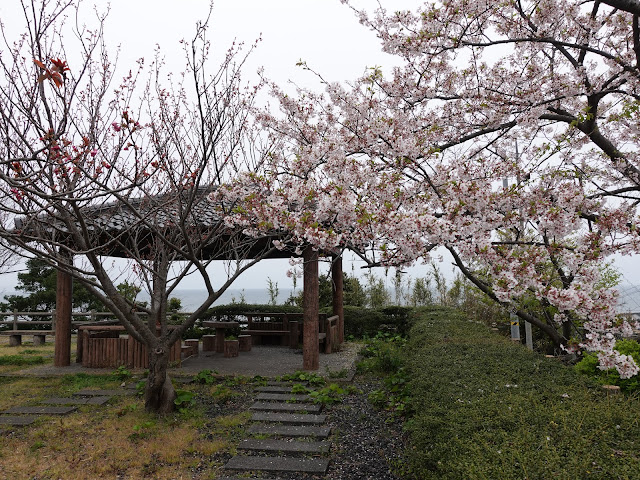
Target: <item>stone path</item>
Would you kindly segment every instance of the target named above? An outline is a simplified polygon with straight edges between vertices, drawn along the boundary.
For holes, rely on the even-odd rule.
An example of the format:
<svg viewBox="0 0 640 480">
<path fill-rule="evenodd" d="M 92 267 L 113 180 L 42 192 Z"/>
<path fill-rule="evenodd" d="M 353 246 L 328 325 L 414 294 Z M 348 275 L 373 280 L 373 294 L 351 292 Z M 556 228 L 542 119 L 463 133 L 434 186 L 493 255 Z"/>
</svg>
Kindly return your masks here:
<svg viewBox="0 0 640 480">
<path fill-rule="evenodd" d="M 131 395 L 136 394 L 134 390 L 128 388 L 126 389 L 100 390 L 85 389 L 74 393 L 72 397 L 53 397 L 40 401 L 42 405 L 30 406 L 17 406 L 4 411 L 0 411 L 0 425 L 13 426 L 25 426 L 33 424 L 39 416 L 66 415 L 75 411 L 77 407 L 71 405 L 94 405 L 98 406 L 106 404 L 113 396 L 122 395 Z"/>
<path fill-rule="evenodd" d="M 330 433 L 330 428 L 322 425 L 326 422 L 327 416 L 320 413 L 322 406 L 313 403 L 309 395 L 292 394 L 292 384 L 287 382 L 270 382 L 266 387 L 256 387 L 256 402 L 249 408 L 254 412 L 250 420 L 254 422 L 247 432 L 260 438 L 247 438 L 239 443 L 238 450 L 248 453 L 239 454 L 229 460 L 223 468 L 245 475 L 250 472 L 288 472 L 305 474 L 326 475 L 330 460 L 326 458 L 331 444 L 326 440 Z M 247 477 L 239 477 L 227 476 L 219 480 L 234 480 Z M 268 480 L 267 476 L 260 479 Z"/>
</svg>

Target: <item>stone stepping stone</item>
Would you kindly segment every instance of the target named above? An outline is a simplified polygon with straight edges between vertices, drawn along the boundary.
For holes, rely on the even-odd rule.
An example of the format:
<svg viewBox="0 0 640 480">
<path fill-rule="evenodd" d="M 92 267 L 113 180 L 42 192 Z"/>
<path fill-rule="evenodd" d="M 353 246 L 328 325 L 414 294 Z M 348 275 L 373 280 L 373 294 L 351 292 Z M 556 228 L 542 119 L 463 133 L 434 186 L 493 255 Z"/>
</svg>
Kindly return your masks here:
<svg viewBox="0 0 640 480">
<path fill-rule="evenodd" d="M 31 415 L 65 415 L 74 411 L 78 408 L 75 407 L 65 406 L 21 406 L 15 407 L 0 413 L 5 414 L 14 414 L 18 415 L 22 414 Z"/>
<path fill-rule="evenodd" d="M 240 456 L 235 456 L 223 467 L 226 469 L 234 470 L 251 471 L 258 470 L 274 472 L 295 472 L 317 474 L 326 474 L 330 460 L 324 459 L 312 459 L 281 457 Z"/>
<path fill-rule="evenodd" d="M 274 435 L 292 437 L 309 437 L 326 438 L 330 435 L 331 427 L 320 426 L 288 425 L 252 424 L 247 431 L 252 434 L 267 435 Z"/>
<path fill-rule="evenodd" d="M 292 386 L 294 383 L 306 385 L 308 383 L 306 382 L 285 381 L 267 381 L 266 384 L 268 386 Z"/>
<path fill-rule="evenodd" d="M 0 425 L 21 426 L 26 426 L 31 424 L 35 422 L 36 418 L 32 416 L 0 416 Z"/>
<path fill-rule="evenodd" d="M 282 393 L 289 393 L 293 390 L 291 386 L 260 386 L 262 387 L 257 387 L 253 390 L 257 392 Z"/>
<path fill-rule="evenodd" d="M 255 421 L 284 423 L 294 425 L 316 425 L 324 423 L 326 421 L 327 415 L 323 414 L 300 414 L 268 412 L 257 412 L 252 415 L 251 420 Z"/>
<path fill-rule="evenodd" d="M 308 395 L 304 394 L 280 393 L 260 393 L 256 398 L 256 400 L 261 401 L 271 401 L 288 402 L 292 401 L 299 402 L 311 402 L 312 398 Z"/>
<path fill-rule="evenodd" d="M 95 397 L 77 397 L 73 398 L 55 397 L 43 400 L 41 403 L 47 404 L 66 405 L 103 405 L 107 403 L 112 397 L 108 396 L 99 396 Z"/>
<path fill-rule="evenodd" d="M 298 404 L 290 403 L 268 402 L 255 402 L 250 408 L 250 410 L 270 411 L 281 412 L 300 412 L 319 413 L 323 406 L 316 404 Z"/>
<path fill-rule="evenodd" d="M 254 478 L 254 480 L 280 480 L 274 477 L 262 477 L 262 476 L 258 478 L 254 477 L 240 477 L 236 476 L 228 477 L 230 476 L 226 476 L 222 477 L 217 477 L 217 480 L 251 480 L 251 478 Z"/>
<path fill-rule="evenodd" d="M 74 396 L 105 396 L 128 395 L 135 395 L 137 391 L 129 389 L 98 390 L 88 389 L 84 389 L 79 391 L 72 394 Z"/>
<path fill-rule="evenodd" d="M 175 383 L 182 384 L 190 384 L 194 382 L 194 378 L 192 377 L 171 377 L 171 381 L 172 379 Z M 135 389 L 135 384 L 134 387 Z"/>
<path fill-rule="evenodd" d="M 269 452 L 280 452 L 284 454 L 291 453 L 299 453 L 322 454 L 328 453 L 329 449 L 329 443 L 325 441 L 293 441 L 278 439 L 243 439 L 238 446 L 239 449 L 246 450 Z"/>
</svg>

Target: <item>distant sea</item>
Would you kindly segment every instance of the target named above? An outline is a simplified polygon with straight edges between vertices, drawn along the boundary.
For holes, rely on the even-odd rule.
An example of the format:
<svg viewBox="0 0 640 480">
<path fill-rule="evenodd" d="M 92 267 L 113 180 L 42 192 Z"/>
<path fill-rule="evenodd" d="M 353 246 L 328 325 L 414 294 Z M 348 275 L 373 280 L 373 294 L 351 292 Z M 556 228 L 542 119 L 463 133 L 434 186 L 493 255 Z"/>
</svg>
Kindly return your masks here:
<svg viewBox="0 0 640 480">
<path fill-rule="evenodd" d="M 267 304 L 271 301 L 268 289 L 227 289 L 222 295 L 213 305 L 222 305 L 234 303 L 261 304 Z M 620 300 L 618 311 L 622 313 L 633 312 L 640 312 L 640 285 L 634 285 L 628 284 L 623 286 L 619 286 Z M 182 305 L 182 311 L 186 312 L 190 312 L 198 308 L 206 298 L 206 291 L 202 289 L 179 289 L 174 291 L 173 297 L 180 298 Z M 277 301 L 278 304 L 283 304 L 292 294 L 297 295 L 302 291 L 298 288 L 295 292 L 290 288 L 280 288 L 278 292 Z M 4 295 L 23 294 L 12 289 L 0 290 L 0 301 L 4 301 Z M 149 297 L 146 293 L 142 292 L 137 299 L 141 301 L 148 301 Z"/>
<path fill-rule="evenodd" d="M 244 303 L 251 304 L 268 304 L 270 300 L 269 291 L 266 289 L 228 289 L 213 305 L 221 305 L 233 303 L 240 303 L 244 298 Z M 618 311 L 623 313 L 632 312 L 640 312 L 640 285 L 626 284 L 628 285 L 618 287 L 620 301 Z M 183 311 L 187 312 L 196 309 L 202 302 L 206 296 L 205 290 L 191 289 L 184 290 L 176 290 L 174 296 L 178 298 L 182 301 Z M 278 305 L 284 303 L 294 291 L 288 288 L 279 289 L 277 300 Z M 144 298 L 142 294 L 139 297 L 140 300 L 148 300 L 148 297 Z M 295 295 L 299 294 L 301 290 L 297 288 Z M 391 296 L 394 293 L 390 291 Z"/>
<path fill-rule="evenodd" d="M 220 305 L 243 302 L 249 304 L 268 304 L 270 301 L 270 295 L 268 289 L 228 289 L 222 295 L 213 305 Z M 191 312 L 198 308 L 206 298 L 206 290 L 200 289 L 177 289 L 172 296 L 181 299 L 183 312 Z M 277 299 L 277 304 L 283 304 L 290 296 L 293 292 L 296 295 L 302 290 L 298 289 L 294 292 L 291 288 L 279 288 Z M 9 289 L 0 290 L 0 301 L 4 301 L 4 296 L 13 295 L 21 295 L 24 293 Z M 138 296 L 138 301 L 149 301 L 149 295 L 142 291 Z"/>
<path fill-rule="evenodd" d="M 213 305 L 222 305 L 234 303 L 261 304 L 268 304 L 270 301 L 270 295 L 268 289 L 227 289 Z M 193 311 L 199 307 L 206 298 L 206 290 L 198 289 L 176 289 L 172 297 L 180 298 L 182 305 L 182 311 L 187 312 Z M 279 288 L 276 304 L 281 304 L 285 302 L 293 292 L 293 289 L 285 288 Z M 149 301 L 148 295 L 141 293 L 137 298 L 141 301 Z M 297 289 L 296 294 L 301 290 Z"/>
</svg>

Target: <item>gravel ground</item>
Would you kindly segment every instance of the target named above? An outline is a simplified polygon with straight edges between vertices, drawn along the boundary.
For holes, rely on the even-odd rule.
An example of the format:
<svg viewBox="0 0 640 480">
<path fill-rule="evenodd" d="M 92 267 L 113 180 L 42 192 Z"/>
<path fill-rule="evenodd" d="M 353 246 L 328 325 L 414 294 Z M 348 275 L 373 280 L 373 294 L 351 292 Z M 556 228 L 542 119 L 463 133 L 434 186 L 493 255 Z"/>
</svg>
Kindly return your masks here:
<svg viewBox="0 0 640 480">
<path fill-rule="evenodd" d="M 354 386 L 359 392 L 343 396 L 341 403 L 324 407 L 323 412 L 329 416 L 326 425 L 332 427 L 332 433 L 328 440 L 331 444 L 329 469 L 326 475 L 322 476 L 297 473 L 257 474 L 249 478 L 263 478 L 273 480 L 399 480 L 403 478 L 395 475 L 391 472 L 401 461 L 406 438 L 403 433 L 401 423 L 385 412 L 376 410 L 367 399 L 369 393 L 379 387 L 379 380 L 374 377 L 356 374 L 352 381 L 344 384 Z M 205 402 L 208 413 L 212 418 L 221 415 L 227 415 L 247 411 L 255 399 L 254 384 L 233 386 L 236 395 L 222 402 L 211 399 Z M 340 355 L 328 355 L 332 361 L 332 371 L 349 371 L 349 376 L 353 375 L 360 345 L 353 345 L 342 351 Z M 212 459 L 222 465 L 232 457 L 227 453 L 216 454 Z M 230 433 L 234 441 L 249 437 L 246 433 Z M 292 351 L 288 351 L 284 354 L 293 355 Z"/>
<path fill-rule="evenodd" d="M 327 425 L 332 427 L 332 433 L 328 440 L 331 445 L 329 470 L 325 476 L 312 475 L 299 473 L 259 474 L 248 478 L 265 478 L 276 480 L 396 480 L 403 478 L 392 474 L 392 466 L 401 460 L 405 441 L 400 423 L 385 412 L 377 411 L 367 400 L 368 393 L 378 387 L 375 379 L 356 376 L 352 383 L 361 392 L 344 396 L 340 404 L 326 406 L 322 411 L 328 415 Z M 248 408 L 255 397 L 245 390 L 245 394 L 221 405 L 210 404 L 208 411 L 213 415 L 236 413 Z M 228 454 L 215 455 L 215 461 L 225 463 L 232 456 Z M 258 452 L 251 455 L 260 455 Z"/>
<path fill-rule="evenodd" d="M 402 478 L 391 473 L 392 466 L 401 460 L 405 440 L 400 423 L 384 412 L 377 411 L 367 400 L 368 393 L 378 387 L 375 383 L 356 377 L 353 385 L 363 393 L 346 396 L 341 404 L 327 409 L 332 430 L 331 464 L 326 479 L 335 480 L 393 480 Z"/>
</svg>

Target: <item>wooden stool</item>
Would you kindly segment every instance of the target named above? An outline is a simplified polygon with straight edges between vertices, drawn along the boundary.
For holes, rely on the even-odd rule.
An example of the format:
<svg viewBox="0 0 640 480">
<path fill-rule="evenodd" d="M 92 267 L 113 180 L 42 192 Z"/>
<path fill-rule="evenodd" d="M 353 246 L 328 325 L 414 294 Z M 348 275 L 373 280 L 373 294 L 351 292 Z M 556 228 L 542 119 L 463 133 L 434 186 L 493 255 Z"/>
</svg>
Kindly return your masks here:
<svg viewBox="0 0 640 480">
<path fill-rule="evenodd" d="M 199 339 L 188 339 L 184 341 L 185 346 L 191 347 L 191 355 L 194 356 L 198 356 L 199 352 Z"/>
<path fill-rule="evenodd" d="M 215 351 L 215 342 L 216 336 L 214 335 L 203 335 L 202 340 L 202 348 L 203 352 Z"/>
<path fill-rule="evenodd" d="M 239 353 L 239 340 L 225 340 L 224 345 L 224 357 L 227 358 L 237 357 Z"/>
<path fill-rule="evenodd" d="M 239 351 L 242 352 L 247 352 L 251 351 L 252 343 L 252 339 L 251 335 L 239 335 L 238 339 L 239 343 Z"/>
</svg>

